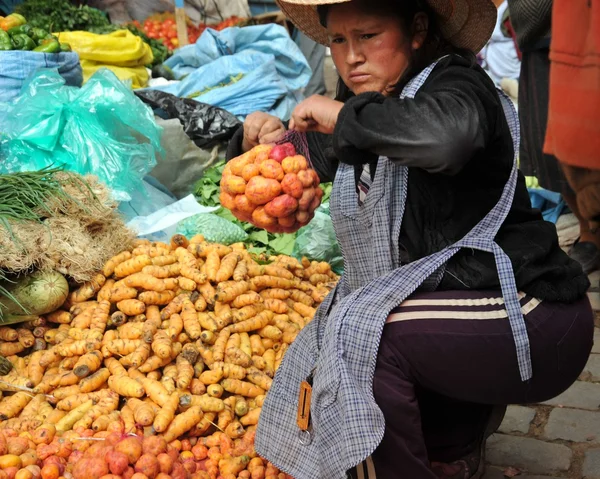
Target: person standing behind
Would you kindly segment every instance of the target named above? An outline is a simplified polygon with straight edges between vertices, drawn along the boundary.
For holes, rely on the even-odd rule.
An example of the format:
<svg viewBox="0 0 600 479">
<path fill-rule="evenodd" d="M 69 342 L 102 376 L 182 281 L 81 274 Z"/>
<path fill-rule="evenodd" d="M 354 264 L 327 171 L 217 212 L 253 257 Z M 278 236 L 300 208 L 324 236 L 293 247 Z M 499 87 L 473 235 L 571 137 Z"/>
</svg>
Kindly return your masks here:
<svg viewBox="0 0 600 479">
<path fill-rule="evenodd" d="M 556 157 L 543 151 L 548 115 L 550 62 L 549 53 L 551 36 L 552 0 L 508 0 L 511 23 L 517 35 L 517 41 L 522 53 L 522 64 L 519 85 L 519 114 L 521 126 L 520 168 L 526 176 L 536 176 L 542 187 L 562 194 L 566 202 L 580 222 L 580 238 L 568 254 L 579 263 L 587 274 L 595 270 L 600 266 L 600 230 L 591 231 L 589 224 L 582 215 L 578 206 L 575 194 L 571 188 Z"/>
<path fill-rule="evenodd" d="M 589 222 L 589 228 L 595 228 L 596 235 L 600 234 L 600 2 L 596 0 L 578 1 L 566 0 L 555 0 L 553 4 L 552 19 L 553 36 L 550 51 L 550 96 L 548 122 L 544 152 L 556 155 L 560 162 L 571 187 L 575 191 L 577 207 L 584 222 Z"/>
</svg>

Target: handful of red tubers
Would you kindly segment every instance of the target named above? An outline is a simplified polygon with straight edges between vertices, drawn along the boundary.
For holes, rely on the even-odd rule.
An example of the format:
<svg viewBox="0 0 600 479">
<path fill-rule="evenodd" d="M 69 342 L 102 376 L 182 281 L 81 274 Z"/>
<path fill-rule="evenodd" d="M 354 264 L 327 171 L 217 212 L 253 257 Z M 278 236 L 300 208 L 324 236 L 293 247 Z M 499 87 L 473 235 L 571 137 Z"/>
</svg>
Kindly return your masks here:
<svg viewBox="0 0 600 479">
<path fill-rule="evenodd" d="M 279 145 L 259 145 L 230 161 L 226 166 L 222 174 L 220 201 L 223 206 L 231 211 L 237 218 L 273 233 L 292 233 L 309 223 L 314 216 L 314 212 L 319 206 L 323 195 L 318 174 L 312 169 L 304 156 L 297 154 L 295 147 L 290 142 Z"/>
</svg>

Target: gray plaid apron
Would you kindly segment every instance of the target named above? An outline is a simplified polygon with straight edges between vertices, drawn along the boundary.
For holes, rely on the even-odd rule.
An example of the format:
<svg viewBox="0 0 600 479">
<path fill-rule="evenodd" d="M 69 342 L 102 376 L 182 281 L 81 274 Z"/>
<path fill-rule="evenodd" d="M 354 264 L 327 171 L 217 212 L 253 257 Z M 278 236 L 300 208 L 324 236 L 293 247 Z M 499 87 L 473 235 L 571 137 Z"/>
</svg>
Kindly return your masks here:
<svg viewBox="0 0 600 479">
<path fill-rule="evenodd" d="M 511 261 L 494 240 L 511 207 L 517 180 L 516 154 L 509 179 L 496 207 L 460 241 L 428 257 L 403 265 L 400 261 L 399 239 L 406 199 L 409 169 L 383 157 L 379 159 L 375 176 L 363 203 L 359 204 L 353 167 L 341 162 L 335 178 L 331 201 L 331 215 L 345 261 L 345 271 L 337 287 L 320 306 L 314 319 L 299 335 L 288 351 L 264 403 L 256 437 L 256 451 L 296 479 L 335 479 L 347 477 L 345 472 L 369 457 L 384 437 L 385 418 L 374 400 L 372 386 L 380 338 L 389 313 L 444 267 L 446 262 L 461 248 L 471 248 L 494 253 L 500 283 L 515 342 L 521 378 L 525 381 L 531 377 L 531 364 L 526 326 L 521 311 Z M 313 387 L 310 431 L 299 431 L 296 419 L 300 383 L 312 376 Z M 517 153 L 519 149 L 518 118 L 511 101 L 500 95 Z M 401 97 L 413 98 L 434 67 L 433 63 L 403 89 Z"/>
</svg>

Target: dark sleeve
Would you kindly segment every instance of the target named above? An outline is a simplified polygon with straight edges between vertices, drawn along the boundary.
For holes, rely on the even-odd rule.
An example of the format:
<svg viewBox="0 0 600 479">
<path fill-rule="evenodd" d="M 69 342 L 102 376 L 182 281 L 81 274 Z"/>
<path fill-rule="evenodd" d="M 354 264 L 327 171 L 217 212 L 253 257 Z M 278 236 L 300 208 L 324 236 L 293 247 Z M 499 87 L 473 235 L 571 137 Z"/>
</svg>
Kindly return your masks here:
<svg viewBox="0 0 600 479">
<path fill-rule="evenodd" d="M 322 183 L 331 182 L 334 180 L 338 165 L 338 161 L 335 155 L 332 145 L 332 135 L 328 135 L 315 132 L 307 132 L 307 138 L 309 147 L 310 159 L 312 166 L 318 174 Z"/>
<path fill-rule="evenodd" d="M 377 156 L 386 156 L 406 166 L 421 168 L 432 173 L 457 174 L 476 153 L 485 148 L 488 138 L 488 117 L 495 118 L 495 110 L 492 116 L 485 111 L 491 102 L 492 108 L 501 107 L 496 93 L 485 83 L 488 79 L 482 71 L 462 66 L 435 69 L 428 81 L 419 91 L 414 99 L 403 99 L 386 97 L 378 93 L 363 93 L 348 100 L 340 112 L 333 136 L 333 145 L 336 156 L 343 162 L 356 165 L 373 161 Z"/>
<path fill-rule="evenodd" d="M 334 179 L 338 164 L 332 148 L 332 139 L 331 135 L 310 132 L 306 134 L 309 147 L 309 152 L 312 165 L 319 175 L 321 182 L 330 182 Z M 242 154 L 243 126 L 241 126 L 234 134 L 228 145 L 226 153 L 226 162 Z"/>
<path fill-rule="evenodd" d="M 235 133 L 229 142 L 226 152 L 226 160 L 227 162 L 236 157 L 241 155 L 243 153 L 242 149 L 243 135 L 243 125 L 241 125 Z"/>
</svg>

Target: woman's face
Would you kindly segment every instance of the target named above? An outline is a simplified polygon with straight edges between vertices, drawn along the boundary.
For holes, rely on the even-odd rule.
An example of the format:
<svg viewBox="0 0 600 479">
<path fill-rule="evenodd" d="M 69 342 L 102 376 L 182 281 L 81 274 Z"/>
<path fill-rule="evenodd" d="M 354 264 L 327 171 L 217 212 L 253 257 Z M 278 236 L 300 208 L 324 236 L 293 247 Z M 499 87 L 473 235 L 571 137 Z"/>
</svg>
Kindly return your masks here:
<svg viewBox="0 0 600 479">
<path fill-rule="evenodd" d="M 408 67 L 412 45 L 412 41 L 403 33 L 398 17 L 375 14 L 367 14 L 355 5 L 354 1 L 330 6 L 327 17 L 327 28 L 329 35 L 332 58 L 343 81 L 354 94 L 369 92 L 377 92 L 387 95 Z"/>
</svg>

